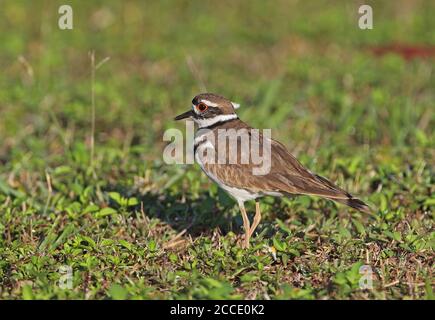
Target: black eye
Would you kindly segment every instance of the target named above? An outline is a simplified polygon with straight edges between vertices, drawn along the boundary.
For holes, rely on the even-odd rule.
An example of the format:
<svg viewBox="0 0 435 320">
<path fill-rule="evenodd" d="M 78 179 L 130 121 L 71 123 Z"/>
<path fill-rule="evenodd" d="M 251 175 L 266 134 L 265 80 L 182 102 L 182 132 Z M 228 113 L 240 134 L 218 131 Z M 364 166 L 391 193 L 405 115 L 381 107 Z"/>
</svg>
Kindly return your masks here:
<svg viewBox="0 0 435 320">
<path fill-rule="evenodd" d="M 209 107 L 205 104 L 201 102 L 202 103 L 200 103 L 196 106 L 197 110 L 201 112 L 205 112 L 208 108 Z"/>
</svg>

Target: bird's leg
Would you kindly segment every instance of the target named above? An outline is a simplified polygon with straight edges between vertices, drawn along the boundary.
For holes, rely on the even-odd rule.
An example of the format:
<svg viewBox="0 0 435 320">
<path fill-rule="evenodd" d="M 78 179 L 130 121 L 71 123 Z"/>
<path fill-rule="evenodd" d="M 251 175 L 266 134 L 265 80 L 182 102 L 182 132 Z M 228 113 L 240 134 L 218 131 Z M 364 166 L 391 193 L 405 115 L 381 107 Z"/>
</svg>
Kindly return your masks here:
<svg viewBox="0 0 435 320">
<path fill-rule="evenodd" d="M 245 233 L 244 243 L 243 248 L 249 248 L 250 232 L 251 228 L 250 227 L 250 222 L 244 206 L 244 203 L 240 201 L 239 206 L 240 210 L 242 214 L 243 221 Z"/>
<path fill-rule="evenodd" d="M 249 237 L 251 237 L 259 223 L 261 219 L 260 205 L 258 201 L 256 201 L 256 213 L 253 220 L 252 226 L 250 230 L 250 234 Z"/>
</svg>

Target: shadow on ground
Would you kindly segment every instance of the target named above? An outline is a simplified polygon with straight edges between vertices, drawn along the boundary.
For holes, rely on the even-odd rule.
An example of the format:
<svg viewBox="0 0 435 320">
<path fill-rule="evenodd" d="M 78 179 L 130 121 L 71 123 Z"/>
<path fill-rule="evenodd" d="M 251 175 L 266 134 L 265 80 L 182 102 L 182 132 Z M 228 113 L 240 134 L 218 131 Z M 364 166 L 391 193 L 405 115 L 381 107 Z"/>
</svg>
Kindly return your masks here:
<svg viewBox="0 0 435 320">
<path fill-rule="evenodd" d="M 224 236 L 230 231 L 239 235 L 243 234 L 243 221 L 238 207 L 235 201 L 231 198 L 223 191 L 219 189 L 216 195 L 211 196 L 209 191 L 203 191 L 198 195 L 194 195 L 186 193 L 174 193 L 167 190 L 159 192 L 152 191 L 144 194 L 129 189 L 118 186 L 111 187 L 104 191 L 115 191 L 127 198 L 134 197 L 139 200 L 140 205 L 129 209 L 133 211 L 143 211 L 148 218 L 157 218 L 168 225 L 178 233 L 186 229 L 186 234 L 195 237 L 205 234 L 211 234 L 217 227 Z M 276 219 L 286 221 L 290 217 L 285 205 L 283 207 L 280 200 L 269 197 L 260 199 L 262 203 L 267 202 L 271 207 L 266 211 L 262 211 L 262 219 L 257 231 L 259 233 L 264 230 L 267 235 L 271 235 L 275 232 L 273 226 Z M 245 202 L 245 205 L 251 221 L 255 213 L 255 201 Z M 307 215 L 294 213 L 294 217 L 303 223 L 307 221 Z M 116 207 L 118 204 L 110 202 L 110 207 Z"/>
<path fill-rule="evenodd" d="M 238 233 L 241 231 L 243 223 L 238 211 L 239 210 L 235 202 L 220 190 L 216 196 L 212 197 L 208 191 L 204 191 L 197 195 L 193 195 L 186 193 L 174 193 L 167 190 L 158 191 L 158 192 L 153 191 L 142 193 L 117 185 L 113 185 L 104 190 L 108 192 L 114 191 L 126 198 L 135 197 L 139 202 L 138 206 L 129 208 L 129 210 L 136 211 L 140 210 L 149 218 L 157 218 L 167 224 L 177 232 L 180 232 L 186 229 L 186 233 L 194 237 L 211 232 L 218 228 L 223 235 L 231 231 Z M 110 206 L 116 208 L 118 205 L 112 200 L 110 200 Z"/>
<path fill-rule="evenodd" d="M 201 193 L 198 197 L 193 198 L 188 195 L 174 195 L 166 192 L 161 194 L 147 193 L 137 197 L 143 204 L 143 209 L 146 215 L 151 218 L 157 218 L 163 221 L 179 232 L 186 229 L 188 234 L 195 236 L 209 232 L 217 227 L 224 234 L 230 231 L 237 232 L 240 228 L 241 222 L 238 216 L 234 214 L 237 209 L 235 203 L 227 200 L 226 205 L 222 205 L 218 199 L 214 199 L 206 192 Z"/>
</svg>

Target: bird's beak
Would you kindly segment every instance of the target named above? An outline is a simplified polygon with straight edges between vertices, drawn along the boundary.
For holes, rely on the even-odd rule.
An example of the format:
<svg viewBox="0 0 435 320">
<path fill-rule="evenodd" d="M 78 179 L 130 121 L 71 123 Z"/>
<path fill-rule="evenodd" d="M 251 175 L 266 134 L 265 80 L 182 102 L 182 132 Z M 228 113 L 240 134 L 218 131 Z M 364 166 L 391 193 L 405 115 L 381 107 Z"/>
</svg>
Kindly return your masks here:
<svg viewBox="0 0 435 320">
<path fill-rule="evenodd" d="M 183 113 L 175 117 L 174 120 L 181 120 L 187 118 L 192 117 L 194 114 L 192 110 L 190 110 L 188 111 Z"/>
</svg>

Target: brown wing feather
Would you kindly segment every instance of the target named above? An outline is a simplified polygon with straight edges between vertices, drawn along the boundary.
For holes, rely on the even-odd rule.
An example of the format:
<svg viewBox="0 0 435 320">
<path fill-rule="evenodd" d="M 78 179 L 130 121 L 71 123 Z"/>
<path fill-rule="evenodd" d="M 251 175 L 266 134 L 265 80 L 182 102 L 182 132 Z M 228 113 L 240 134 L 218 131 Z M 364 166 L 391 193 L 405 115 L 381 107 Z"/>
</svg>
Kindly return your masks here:
<svg viewBox="0 0 435 320">
<path fill-rule="evenodd" d="M 229 153 L 227 148 L 227 160 L 226 164 L 206 164 L 206 170 L 222 181 L 229 186 L 248 190 L 254 192 L 279 192 L 289 194 L 315 195 L 343 203 L 361 211 L 369 212 L 369 208 L 361 201 L 355 198 L 346 191 L 340 188 L 325 178 L 315 174 L 307 169 L 279 142 L 272 139 L 271 150 L 271 165 L 270 172 L 261 176 L 253 175 L 252 168 L 259 165 L 250 164 L 240 164 L 240 157 L 236 164 L 228 164 Z M 238 119 L 237 128 L 253 129 Z M 229 128 L 230 125 L 225 123 L 218 127 L 221 129 Z M 260 133 L 260 149 L 261 151 L 263 138 Z M 218 145 L 214 146 L 218 151 Z M 217 132 L 215 134 L 217 138 Z"/>
<path fill-rule="evenodd" d="M 294 156 L 290 154 L 282 144 L 276 141 L 273 141 L 272 146 L 272 168 L 271 173 L 275 172 L 276 174 L 280 175 L 280 180 L 288 183 L 286 184 L 292 187 L 288 191 L 286 187 L 282 190 L 290 193 L 294 192 L 300 194 L 316 195 L 331 198 L 348 198 L 349 194 L 325 178 L 314 174 L 303 166 Z"/>
</svg>

